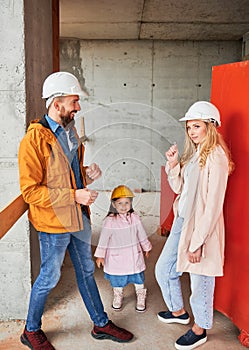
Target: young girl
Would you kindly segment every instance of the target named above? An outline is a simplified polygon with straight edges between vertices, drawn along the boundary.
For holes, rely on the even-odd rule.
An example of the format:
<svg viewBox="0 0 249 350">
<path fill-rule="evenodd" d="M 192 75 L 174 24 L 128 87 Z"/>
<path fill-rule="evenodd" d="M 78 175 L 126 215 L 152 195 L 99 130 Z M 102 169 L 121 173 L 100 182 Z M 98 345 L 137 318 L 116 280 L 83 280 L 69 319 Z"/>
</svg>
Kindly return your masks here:
<svg viewBox="0 0 249 350">
<path fill-rule="evenodd" d="M 221 136 L 217 131 L 217 127 L 220 126 L 220 115 L 218 109 L 211 103 L 204 101 L 199 101 L 192 105 L 180 121 L 186 121 L 186 134 L 184 151 L 179 164 L 177 145 L 172 145 L 166 153 L 167 162 L 166 169 L 170 186 L 177 195 L 174 205 L 175 218 L 170 234 L 156 265 L 156 277 L 161 289 L 164 300 L 169 310 L 158 312 L 158 319 L 165 323 L 175 323 L 186 324 L 190 323 L 190 318 L 184 307 L 179 276 L 184 272 L 190 272 L 191 292 L 190 303 L 194 318 L 194 323 L 191 329 L 177 340 L 175 344 L 176 349 L 193 349 L 207 341 L 206 329 L 211 329 L 213 321 L 213 299 L 215 283 L 215 276 L 223 276 L 224 250 L 224 234 L 223 205 L 228 176 L 234 167 L 227 147 Z"/>
<path fill-rule="evenodd" d="M 147 290 L 144 287 L 144 271 L 146 267 L 144 259 L 143 251 L 145 252 L 145 256 L 148 257 L 152 246 L 148 238 L 138 215 L 134 213 L 132 206 L 132 202 L 134 195 L 130 189 L 124 185 L 120 185 L 112 191 L 110 209 L 104 221 L 98 245 L 95 252 L 96 262 L 98 267 L 104 266 L 105 277 L 110 283 L 113 288 L 114 296 L 112 306 L 114 310 L 120 310 L 122 306 L 123 296 L 123 288 L 130 283 L 134 284 L 137 297 L 136 311 L 141 312 L 145 311 L 146 307 L 146 294 Z"/>
</svg>

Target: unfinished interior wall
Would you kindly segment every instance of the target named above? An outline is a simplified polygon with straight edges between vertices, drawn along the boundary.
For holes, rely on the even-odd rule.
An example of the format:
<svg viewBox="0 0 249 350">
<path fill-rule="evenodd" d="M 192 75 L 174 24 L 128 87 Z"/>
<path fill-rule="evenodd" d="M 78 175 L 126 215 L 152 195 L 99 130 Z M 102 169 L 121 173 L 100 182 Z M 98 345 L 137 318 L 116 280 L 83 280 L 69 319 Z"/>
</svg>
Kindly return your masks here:
<svg viewBox="0 0 249 350">
<path fill-rule="evenodd" d="M 0 22 L 1 44 L 0 58 L 1 64 L 0 97 L 1 105 L 0 153 L 0 167 L 1 189 L 0 204 L 1 208 L 19 194 L 18 171 L 17 155 L 18 151 L 18 145 L 24 133 L 25 127 L 25 61 L 24 38 L 24 6 L 23 1 L 14 2 L 16 1 L 2 0 L 0 4 L 1 21 Z M 0 241 L 0 272 L 1 290 L 0 319 L 13 318 L 11 317 L 22 318 L 27 305 L 27 295 L 30 289 L 30 276 L 29 241 L 27 229 L 27 221 L 24 216 L 8 235 Z"/>
<path fill-rule="evenodd" d="M 184 136 L 183 125 L 177 121 L 192 103 L 198 100 L 209 100 L 212 66 L 241 60 L 242 43 L 238 41 L 199 41 L 93 41 L 61 39 L 60 51 L 61 69 L 76 74 L 90 95 L 82 104 L 82 111 L 78 114 L 76 121 L 80 132 L 80 118 L 84 117 L 85 129 L 88 139 L 86 143 L 86 163 L 97 162 L 103 170 L 103 177 L 94 184 L 95 188 L 108 190 L 121 183 L 125 183 L 132 188 L 142 188 L 149 191 L 160 190 L 160 168 L 165 162 L 164 152 L 175 140 L 182 150 Z"/>
<path fill-rule="evenodd" d="M 42 6 L 40 0 L 0 0 L 0 31 L 1 35 L 0 68 L 0 89 L 1 117 L 0 140 L 0 168 L 1 188 L 0 205 L 1 209 L 14 199 L 20 192 L 19 187 L 18 164 L 17 156 L 20 142 L 25 132 L 28 121 L 44 111 L 43 103 L 41 99 L 41 88 L 44 77 L 53 70 L 52 47 L 52 0 L 42 0 Z M 22 319 L 26 317 L 29 297 L 32 281 L 30 229 L 26 213 L 0 241 L 0 271 L 1 291 L 0 320 L 13 319 Z M 33 250 L 33 255 L 37 257 L 37 252 Z"/>
</svg>

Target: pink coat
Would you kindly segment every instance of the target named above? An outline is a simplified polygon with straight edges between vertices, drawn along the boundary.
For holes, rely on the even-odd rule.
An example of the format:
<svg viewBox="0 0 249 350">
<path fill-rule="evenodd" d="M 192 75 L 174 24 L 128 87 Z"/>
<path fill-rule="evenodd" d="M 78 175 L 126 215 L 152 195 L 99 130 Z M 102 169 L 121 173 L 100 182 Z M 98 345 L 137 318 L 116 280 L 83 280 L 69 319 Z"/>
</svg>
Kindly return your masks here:
<svg viewBox="0 0 249 350">
<path fill-rule="evenodd" d="M 194 168 L 190 175 L 189 182 L 189 188 L 187 202 L 187 208 L 185 216 L 178 249 L 177 271 L 188 272 L 210 276 L 223 276 L 224 252 L 225 239 L 224 233 L 223 206 L 228 176 L 228 160 L 222 148 L 218 145 L 208 157 L 204 168 L 200 169 L 197 158 L 195 162 Z M 176 194 L 180 194 L 182 189 L 184 166 L 181 170 L 179 164 L 170 171 L 166 164 L 166 171 L 168 174 L 168 180 L 171 187 Z M 202 256 L 200 263 L 193 264 L 188 261 L 188 251 L 193 252 L 203 245 Z M 175 217 L 177 214 L 179 195 L 173 205 Z"/>
<path fill-rule="evenodd" d="M 143 251 L 150 251 L 152 247 L 138 215 L 134 213 L 130 215 L 125 215 L 109 216 L 105 218 L 98 245 L 95 252 L 95 257 L 103 258 L 105 259 L 104 266 L 104 272 L 114 275 L 125 275 L 137 273 L 144 271 L 146 267 L 145 264 Z"/>
</svg>

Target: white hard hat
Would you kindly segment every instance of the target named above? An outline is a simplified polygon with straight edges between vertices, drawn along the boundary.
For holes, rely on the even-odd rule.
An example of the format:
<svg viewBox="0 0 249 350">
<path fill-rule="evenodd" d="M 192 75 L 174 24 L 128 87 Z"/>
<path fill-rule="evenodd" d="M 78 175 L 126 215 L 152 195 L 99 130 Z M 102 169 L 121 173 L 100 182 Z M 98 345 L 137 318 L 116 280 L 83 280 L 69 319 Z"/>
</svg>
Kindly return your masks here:
<svg viewBox="0 0 249 350">
<path fill-rule="evenodd" d="M 78 80 L 73 74 L 66 72 L 55 72 L 57 73 L 53 73 L 46 78 L 43 85 L 42 96 L 42 98 L 47 99 L 53 98 L 57 96 L 61 96 L 74 95 L 84 96 L 85 94 L 81 88 L 81 87 Z"/>
<path fill-rule="evenodd" d="M 182 118 L 178 121 L 185 121 L 198 119 L 196 120 L 203 120 L 212 122 L 216 124 L 218 125 L 216 126 L 221 126 L 220 114 L 219 111 L 216 106 L 215 107 L 212 103 L 205 101 L 198 101 L 191 105 L 183 118 Z"/>
</svg>

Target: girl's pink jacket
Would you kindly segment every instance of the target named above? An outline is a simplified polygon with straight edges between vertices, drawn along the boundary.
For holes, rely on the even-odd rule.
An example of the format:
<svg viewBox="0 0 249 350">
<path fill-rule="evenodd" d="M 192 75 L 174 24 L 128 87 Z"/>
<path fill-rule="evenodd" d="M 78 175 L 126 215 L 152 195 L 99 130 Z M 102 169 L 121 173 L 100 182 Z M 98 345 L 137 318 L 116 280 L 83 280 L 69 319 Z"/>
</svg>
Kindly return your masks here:
<svg viewBox="0 0 249 350">
<path fill-rule="evenodd" d="M 145 264 L 143 251 L 150 251 L 152 247 L 138 215 L 134 213 L 127 215 L 109 216 L 105 218 L 98 245 L 95 252 L 95 257 L 104 258 L 104 272 L 114 275 L 125 275 L 137 273 L 144 271 L 146 267 Z"/>
</svg>

